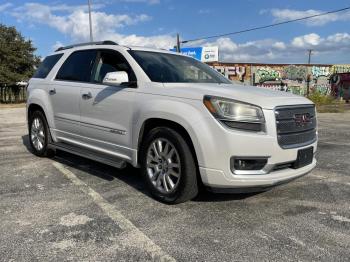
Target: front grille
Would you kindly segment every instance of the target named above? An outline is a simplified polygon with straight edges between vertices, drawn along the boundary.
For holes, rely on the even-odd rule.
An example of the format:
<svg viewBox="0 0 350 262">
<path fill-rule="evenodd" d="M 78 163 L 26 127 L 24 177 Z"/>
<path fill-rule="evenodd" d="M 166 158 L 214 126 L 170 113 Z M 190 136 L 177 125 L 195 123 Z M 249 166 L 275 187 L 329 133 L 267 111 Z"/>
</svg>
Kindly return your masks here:
<svg viewBox="0 0 350 262">
<path fill-rule="evenodd" d="M 277 107 L 275 110 L 276 123 L 277 133 L 277 137 L 279 145 L 283 148 L 291 148 L 303 146 L 313 143 L 316 139 L 317 134 L 316 133 L 317 119 L 316 121 L 315 107 L 312 105 L 305 105 L 303 106 L 299 106 Z"/>
</svg>

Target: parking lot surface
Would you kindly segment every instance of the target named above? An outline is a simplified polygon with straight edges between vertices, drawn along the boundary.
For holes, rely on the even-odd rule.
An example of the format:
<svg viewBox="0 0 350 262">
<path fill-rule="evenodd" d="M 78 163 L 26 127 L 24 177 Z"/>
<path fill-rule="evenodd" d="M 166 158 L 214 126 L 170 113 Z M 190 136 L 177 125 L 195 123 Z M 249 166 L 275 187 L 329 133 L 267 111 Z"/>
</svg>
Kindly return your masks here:
<svg viewBox="0 0 350 262">
<path fill-rule="evenodd" d="M 60 151 L 53 159 L 35 157 L 30 153 L 24 108 L 0 109 L 0 261 L 7 261 L 112 261 L 309 261 L 350 261 L 350 113 L 334 114 L 319 114 L 319 131 L 318 166 L 312 173 L 290 183 L 260 194 L 216 194 L 205 192 L 193 201 L 171 206 L 157 202 L 150 197 L 142 181 L 138 170 L 130 167 L 120 170 Z"/>
</svg>

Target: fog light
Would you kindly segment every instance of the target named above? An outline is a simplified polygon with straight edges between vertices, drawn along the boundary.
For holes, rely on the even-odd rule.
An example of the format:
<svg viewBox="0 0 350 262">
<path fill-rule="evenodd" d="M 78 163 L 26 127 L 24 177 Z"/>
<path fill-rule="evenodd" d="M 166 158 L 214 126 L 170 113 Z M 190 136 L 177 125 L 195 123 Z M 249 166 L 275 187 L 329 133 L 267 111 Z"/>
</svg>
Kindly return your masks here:
<svg viewBox="0 0 350 262">
<path fill-rule="evenodd" d="M 267 162 L 267 158 L 241 158 L 233 157 L 235 158 L 231 158 L 231 170 L 259 170 L 263 169 Z"/>
</svg>

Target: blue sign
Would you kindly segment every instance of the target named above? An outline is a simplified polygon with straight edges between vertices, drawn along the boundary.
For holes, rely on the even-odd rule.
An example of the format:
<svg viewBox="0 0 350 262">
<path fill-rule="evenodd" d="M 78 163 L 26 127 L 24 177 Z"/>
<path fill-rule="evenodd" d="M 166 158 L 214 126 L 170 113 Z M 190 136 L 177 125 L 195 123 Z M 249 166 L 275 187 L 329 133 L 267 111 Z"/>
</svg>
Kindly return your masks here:
<svg viewBox="0 0 350 262">
<path fill-rule="evenodd" d="M 188 56 L 192 57 L 200 61 L 201 61 L 203 49 L 203 47 L 187 47 L 185 48 L 181 48 L 181 53 Z M 172 51 L 176 52 L 176 49 L 174 48 L 169 50 Z"/>
</svg>

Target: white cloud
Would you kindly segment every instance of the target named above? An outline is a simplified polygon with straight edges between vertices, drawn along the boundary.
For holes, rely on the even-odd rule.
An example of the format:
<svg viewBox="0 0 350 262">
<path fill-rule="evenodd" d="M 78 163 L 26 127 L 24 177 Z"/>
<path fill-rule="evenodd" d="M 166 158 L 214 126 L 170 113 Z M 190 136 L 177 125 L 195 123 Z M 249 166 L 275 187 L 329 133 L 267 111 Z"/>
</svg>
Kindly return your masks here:
<svg viewBox="0 0 350 262">
<path fill-rule="evenodd" d="M 274 46 L 275 48 L 283 50 L 287 48 L 286 47 L 285 43 L 281 42 L 277 42 L 273 44 L 273 48 Z"/>
<path fill-rule="evenodd" d="M 270 12 L 275 19 L 275 22 L 282 22 L 284 21 L 298 19 L 304 17 L 315 15 L 317 15 L 325 12 L 326 11 L 314 10 L 312 9 L 303 11 L 299 10 L 287 9 L 271 9 Z M 350 11 L 345 11 L 343 12 L 335 13 L 309 19 L 301 21 L 304 23 L 310 26 L 321 26 L 331 22 L 342 21 L 346 21 L 350 20 Z M 260 14 L 264 14 L 268 11 L 264 10 L 260 10 Z"/>
<path fill-rule="evenodd" d="M 50 6 L 36 3 L 28 3 L 16 9 L 11 13 L 20 21 L 35 23 L 45 24 L 59 31 L 60 32 L 69 36 L 75 41 L 81 41 L 89 39 L 89 24 L 88 13 L 74 6 L 69 13 L 60 15 L 55 12 L 60 11 L 68 11 L 69 7 L 64 5 L 51 7 Z M 119 15 L 109 14 L 99 11 L 92 11 L 92 22 L 94 34 L 98 37 L 104 37 L 114 33 L 117 28 L 128 26 L 147 21 L 152 18 L 145 14 L 132 16 L 124 14 Z"/>
<path fill-rule="evenodd" d="M 246 42 L 244 43 L 237 43 L 228 38 L 220 38 L 214 41 L 204 43 L 204 45 L 219 46 L 220 60 L 232 62 L 284 62 L 299 63 L 306 62 L 306 53 L 307 49 L 311 48 L 314 50 L 313 59 L 319 59 L 320 62 L 327 63 L 332 58 L 336 59 L 340 57 L 344 58 L 344 54 L 350 53 L 350 34 L 346 33 L 337 33 L 323 38 L 314 33 L 304 35 L 293 38 L 290 42 L 283 42 L 272 39 L 266 39 Z M 350 58 L 347 54 L 345 57 Z"/>
<path fill-rule="evenodd" d="M 13 4 L 8 2 L 9 3 L 1 4 L 0 7 L 0 12 L 2 12 L 13 6 Z"/>
<path fill-rule="evenodd" d="M 220 47 L 220 51 L 221 51 L 225 53 L 232 53 L 236 51 L 238 47 L 239 46 L 235 43 L 229 38 L 225 37 L 226 38 L 218 38 L 215 42 L 214 44 Z"/>
<path fill-rule="evenodd" d="M 320 36 L 314 33 L 313 33 L 302 36 L 293 38 L 292 45 L 298 47 L 305 48 L 319 45 L 321 40 Z"/>
<path fill-rule="evenodd" d="M 66 5 L 62 5 L 50 6 L 37 3 L 28 3 L 12 10 L 12 15 L 20 21 L 36 24 L 45 24 L 68 36 L 74 42 L 83 42 L 89 40 L 89 24 L 88 13 L 77 6 L 70 8 Z M 117 30 L 123 27 L 129 26 L 148 21 L 153 18 L 145 14 L 134 15 L 120 14 L 108 14 L 102 11 L 92 11 L 92 21 L 94 40 L 113 40 L 121 44 L 128 45 L 136 45 L 160 48 L 169 48 L 173 46 L 175 42 L 175 37 L 168 35 L 161 35 L 148 37 L 133 35 L 126 35 L 120 34 Z M 140 0 L 126 0 L 129 1 L 142 1 Z"/>
<path fill-rule="evenodd" d="M 71 12 L 77 10 L 88 11 L 88 7 L 85 3 L 85 5 L 79 5 L 73 6 L 65 4 L 61 4 L 59 5 L 54 5 L 50 6 L 50 10 L 53 11 L 60 11 Z M 99 3 L 95 4 L 92 4 L 91 7 L 92 10 L 96 10 L 101 9 L 105 7 L 105 4 Z"/>
<path fill-rule="evenodd" d="M 314 50 L 313 58 L 325 59 L 321 62 L 329 62 L 330 57 L 336 57 L 349 58 L 350 48 L 350 34 L 346 33 L 338 33 L 323 37 L 315 33 L 311 33 L 305 35 L 297 36 L 289 41 L 281 41 L 278 39 L 265 39 L 250 41 L 243 43 L 238 43 L 229 38 L 224 37 L 211 41 L 200 41 L 189 43 L 184 46 L 219 46 L 220 58 L 223 61 L 238 62 L 285 62 L 298 63 L 306 61 L 306 50 L 310 48 Z M 80 42 L 84 42 L 89 40 L 89 33 L 88 14 L 85 9 L 80 9 L 76 6 L 58 5 L 54 6 L 50 6 L 37 3 L 29 3 L 16 8 L 10 8 L 11 14 L 21 21 L 31 24 L 44 24 L 69 37 L 69 42 L 65 44 Z M 112 40 L 124 45 L 132 45 L 168 49 L 173 47 L 175 43 L 175 36 L 168 34 L 160 34 L 152 36 L 126 35 L 119 32 L 120 28 L 130 26 L 147 21 L 152 18 L 145 14 L 132 15 L 130 14 L 109 14 L 95 7 L 92 13 L 94 40 Z M 63 45 L 61 42 L 57 41 L 53 47 L 55 49 Z M 121 0 L 124 1 L 144 1 L 142 0 Z"/>
<path fill-rule="evenodd" d="M 52 47 L 52 51 L 54 51 L 58 49 L 59 48 L 64 46 L 64 44 L 59 41 L 56 41 L 54 45 Z"/>
</svg>

